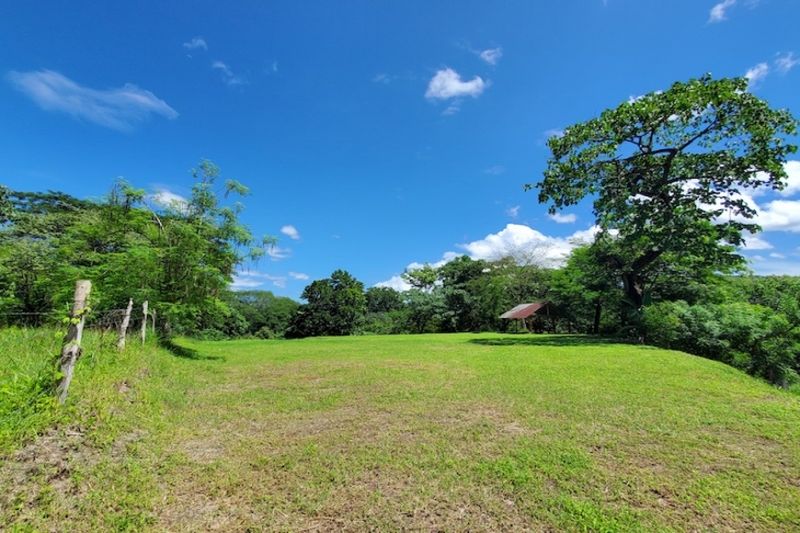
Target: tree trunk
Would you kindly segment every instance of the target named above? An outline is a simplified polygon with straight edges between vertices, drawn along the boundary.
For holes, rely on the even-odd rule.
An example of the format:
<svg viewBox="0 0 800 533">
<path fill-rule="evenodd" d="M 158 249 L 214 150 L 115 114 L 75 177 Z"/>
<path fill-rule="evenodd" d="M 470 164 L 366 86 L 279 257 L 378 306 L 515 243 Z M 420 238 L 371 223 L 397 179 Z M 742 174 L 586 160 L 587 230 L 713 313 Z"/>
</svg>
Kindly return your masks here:
<svg viewBox="0 0 800 533">
<path fill-rule="evenodd" d="M 91 288 L 91 282 L 87 280 L 78 280 L 76 285 L 68 330 L 63 340 L 60 362 L 61 378 L 56 389 L 56 393 L 59 403 L 63 404 L 66 399 L 74 371 L 75 364 L 81 353 L 80 345 L 85 322 L 85 311 Z"/>
<path fill-rule="evenodd" d="M 601 301 L 598 299 L 595 303 L 595 308 L 593 325 L 592 332 L 595 335 L 599 334 L 600 322 L 601 321 L 602 305 Z"/>
<path fill-rule="evenodd" d="M 623 282 L 626 295 L 638 313 L 641 309 L 644 302 L 644 281 L 641 276 L 634 273 L 625 273 L 623 276 Z"/>
</svg>

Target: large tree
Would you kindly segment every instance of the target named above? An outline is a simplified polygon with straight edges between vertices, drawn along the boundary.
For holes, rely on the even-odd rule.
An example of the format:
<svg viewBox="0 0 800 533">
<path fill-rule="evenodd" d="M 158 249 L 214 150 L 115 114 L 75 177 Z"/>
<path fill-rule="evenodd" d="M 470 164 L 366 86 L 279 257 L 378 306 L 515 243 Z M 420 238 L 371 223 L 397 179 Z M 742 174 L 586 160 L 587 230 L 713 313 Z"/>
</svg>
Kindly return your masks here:
<svg viewBox="0 0 800 533">
<path fill-rule="evenodd" d="M 302 337 L 326 335 L 342 336 L 352 334 L 366 313 L 367 305 L 363 283 L 344 270 L 336 270 L 326 279 L 317 280 L 306 286 L 301 296 L 307 303 L 298 309 L 286 333 L 287 337 Z"/>
<path fill-rule="evenodd" d="M 786 176 L 783 163 L 797 148 L 786 140 L 796 132 L 796 121 L 787 110 L 776 110 L 748 91 L 746 79 L 715 79 L 705 77 L 675 84 L 668 89 L 631 100 L 588 121 L 568 127 L 562 135 L 547 140 L 552 153 L 542 181 L 537 184 L 540 202 L 549 203 L 551 213 L 589 197 L 594 201 L 594 213 L 601 230 L 598 240 L 604 244 L 598 254 L 620 277 L 631 305 L 640 310 L 650 282 L 664 269 L 676 265 L 684 271 L 733 268 L 743 263 L 735 248 L 743 243 L 745 232 L 755 233 L 761 228 L 753 221 L 756 211 L 739 192 L 757 188 L 782 189 Z"/>
</svg>

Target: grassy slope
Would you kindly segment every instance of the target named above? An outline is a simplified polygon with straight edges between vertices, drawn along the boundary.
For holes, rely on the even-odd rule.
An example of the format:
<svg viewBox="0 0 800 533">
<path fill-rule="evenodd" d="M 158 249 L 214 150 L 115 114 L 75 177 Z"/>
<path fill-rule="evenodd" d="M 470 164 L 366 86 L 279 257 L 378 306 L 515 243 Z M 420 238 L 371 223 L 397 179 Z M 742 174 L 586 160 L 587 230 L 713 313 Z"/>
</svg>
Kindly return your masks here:
<svg viewBox="0 0 800 533">
<path fill-rule="evenodd" d="M 114 405 L 116 424 L 82 431 L 59 476 L 37 471 L 16 489 L 3 485 L 10 469 L 20 482 L 19 466 L 31 465 L 22 450 L 0 469 L 0 492 L 7 493 L 0 519 L 47 529 L 146 528 L 179 530 L 224 529 L 486 529 L 553 528 L 602 530 L 705 529 L 792 530 L 800 527 L 800 399 L 752 379 L 724 365 L 674 352 L 615 344 L 600 344 L 578 337 L 471 335 L 429 335 L 421 336 L 330 338 L 290 341 L 182 342 L 188 350 L 177 358 L 155 349 L 139 361 L 148 377 L 127 383 Z"/>
</svg>

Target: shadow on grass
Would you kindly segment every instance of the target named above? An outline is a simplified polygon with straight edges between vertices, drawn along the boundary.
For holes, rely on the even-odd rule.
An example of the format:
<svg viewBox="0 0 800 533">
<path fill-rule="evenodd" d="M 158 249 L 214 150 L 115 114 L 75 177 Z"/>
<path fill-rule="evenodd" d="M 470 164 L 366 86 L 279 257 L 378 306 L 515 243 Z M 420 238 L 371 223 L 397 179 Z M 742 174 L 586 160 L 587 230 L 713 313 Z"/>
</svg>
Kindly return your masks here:
<svg viewBox="0 0 800 533">
<path fill-rule="evenodd" d="M 626 341 L 618 339 L 604 337 L 584 335 L 538 335 L 520 334 L 520 335 L 497 338 L 481 339 L 472 339 L 467 342 L 487 346 L 588 346 L 604 345 L 618 343 L 626 343 Z"/>
<path fill-rule="evenodd" d="M 214 356 L 201 354 L 198 350 L 182 346 L 169 339 L 159 339 L 159 346 L 165 349 L 175 356 L 181 358 L 193 360 L 220 361 L 224 361 L 224 356 Z"/>
</svg>

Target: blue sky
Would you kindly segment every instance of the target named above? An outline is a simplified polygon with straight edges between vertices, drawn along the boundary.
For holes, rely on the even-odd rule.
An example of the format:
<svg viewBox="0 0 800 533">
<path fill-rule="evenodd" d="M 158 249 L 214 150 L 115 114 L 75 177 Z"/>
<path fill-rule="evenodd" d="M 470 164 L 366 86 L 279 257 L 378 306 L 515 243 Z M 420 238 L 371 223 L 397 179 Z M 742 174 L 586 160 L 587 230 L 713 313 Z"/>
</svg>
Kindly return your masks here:
<svg viewBox="0 0 800 533">
<path fill-rule="evenodd" d="M 206 157 L 252 189 L 243 219 L 255 233 L 279 236 L 278 250 L 237 278 L 238 287 L 259 287 L 296 297 L 308 281 L 345 267 L 368 285 L 390 280 L 414 262 L 436 262 L 460 253 L 489 258 L 508 253 L 557 261 L 593 223 L 589 206 L 579 206 L 553 221 L 522 184 L 538 181 L 547 159 L 546 136 L 630 98 L 706 72 L 719 76 L 751 75 L 753 92 L 800 115 L 800 2 L 789 0 L 675 0 L 568 0 L 557 2 L 162 2 L 3 2 L 0 12 L 0 182 L 21 190 L 63 190 L 79 196 L 102 196 L 118 176 L 163 197 L 187 194 L 192 181 L 187 170 Z M 781 195 L 754 195 L 765 229 L 747 252 L 758 272 L 800 274 L 800 162 L 790 168 L 795 185 Z"/>
</svg>

